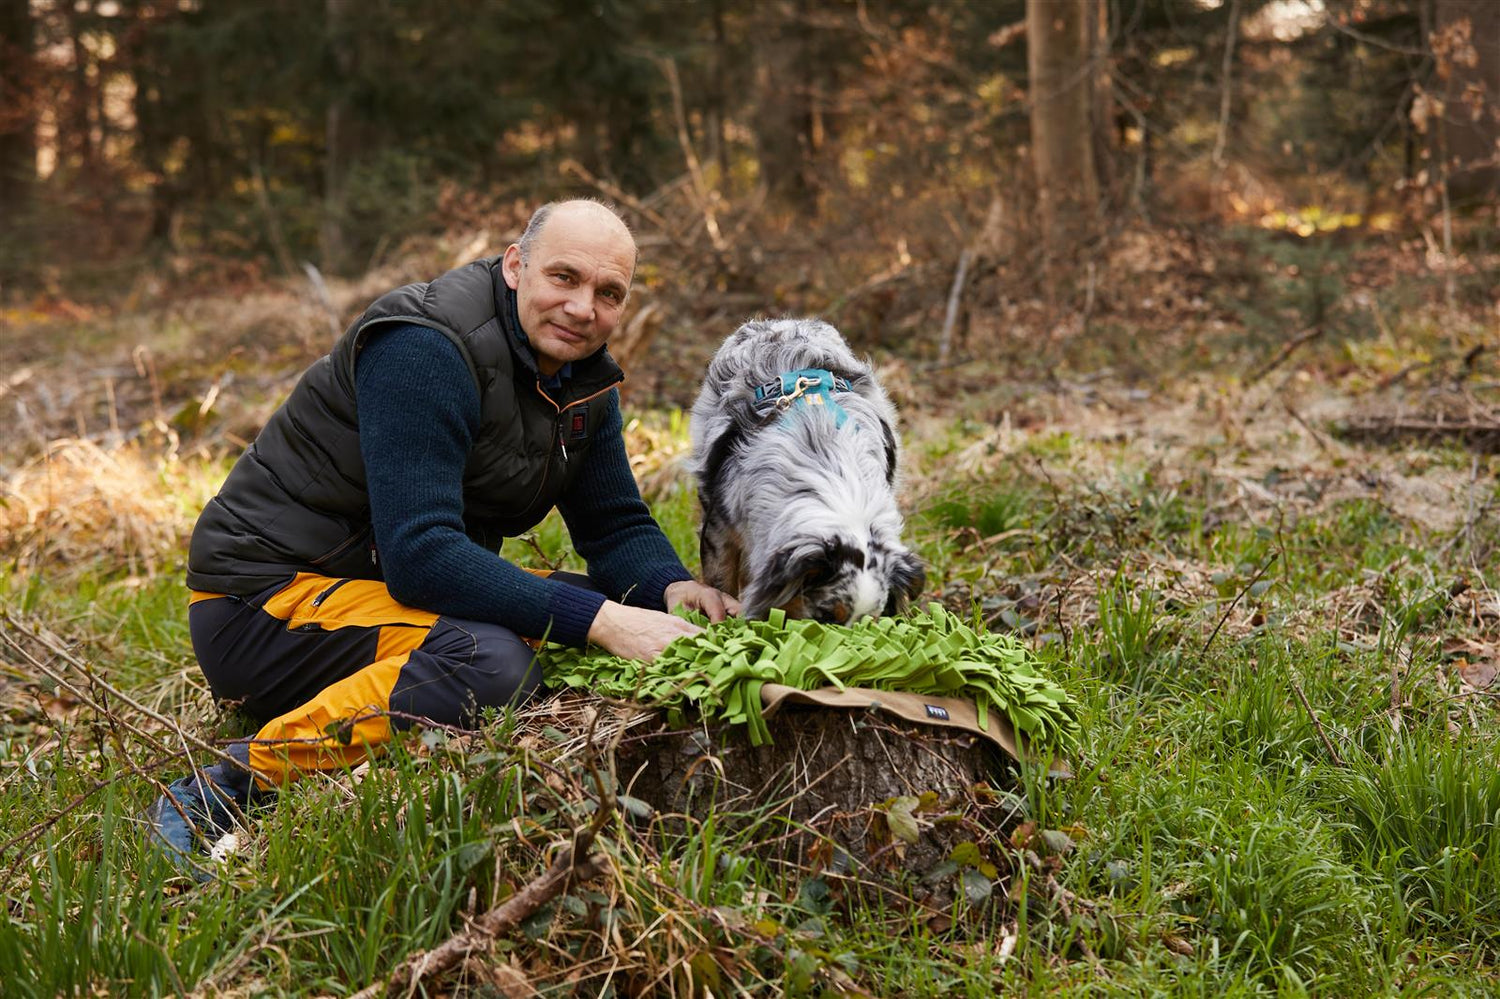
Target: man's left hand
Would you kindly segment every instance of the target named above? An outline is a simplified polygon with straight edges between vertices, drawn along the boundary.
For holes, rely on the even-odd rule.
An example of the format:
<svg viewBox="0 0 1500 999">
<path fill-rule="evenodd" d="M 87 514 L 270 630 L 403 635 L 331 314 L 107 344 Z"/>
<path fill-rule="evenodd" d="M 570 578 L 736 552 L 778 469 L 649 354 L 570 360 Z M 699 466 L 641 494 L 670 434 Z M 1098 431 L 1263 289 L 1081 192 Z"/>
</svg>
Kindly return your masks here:
<svg viewBox="0 0 1500 999">
<path fill-rule="evenodd" d="M 669 584 L 664 591 L 664 600 L 669 610 L 680 606 L 701 612 L 712 622 L 719 622 L 729 615 L 738 616 L 741 610 L 740 603 L 737 599 L 721 591 L 695 580 L 685 580 Z"/>
</svg>

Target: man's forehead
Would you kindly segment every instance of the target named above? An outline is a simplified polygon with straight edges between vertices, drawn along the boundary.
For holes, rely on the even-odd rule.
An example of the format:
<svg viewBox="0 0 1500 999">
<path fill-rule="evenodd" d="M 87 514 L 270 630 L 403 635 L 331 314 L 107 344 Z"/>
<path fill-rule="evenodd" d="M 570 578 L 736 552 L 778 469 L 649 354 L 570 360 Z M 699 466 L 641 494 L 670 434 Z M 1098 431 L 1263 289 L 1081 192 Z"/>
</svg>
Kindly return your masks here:
<svg viewBox="0 0 1500 999">
<path fill-rule="evenodd" d="M 633 256 L 635 252 L 634 240 L 624 223 L 609 210 L 597 205 L 581 203 L 559 206 L 547 220 L 539 235 L 539 243 L 564 243 L 608 249 L 621 249 Z"/>
<path fill-rule="evenodd" d="M 636 247 L 626 231 L 592 225 L 567 225 L 563 220 L 553 218 L 544 229 L 537 240 L 536 253 L 542 266 L 564 265 L 613 268 L 619 270 L 626 279 L 633 270 L 636 258 Z"/>
</svg>

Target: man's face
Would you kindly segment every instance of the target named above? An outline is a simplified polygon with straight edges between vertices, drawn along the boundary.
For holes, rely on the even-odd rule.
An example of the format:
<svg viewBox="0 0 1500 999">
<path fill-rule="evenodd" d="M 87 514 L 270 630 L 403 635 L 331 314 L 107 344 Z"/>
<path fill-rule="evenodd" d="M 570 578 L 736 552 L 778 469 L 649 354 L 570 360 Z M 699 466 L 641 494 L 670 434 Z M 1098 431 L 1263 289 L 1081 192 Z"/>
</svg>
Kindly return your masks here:
<svg viewBox="0 0 1500 999">
<path fill-rule="evenodd" d="M 518 245 L 508 247 L 501 265 L 506 283 L 517 292 L 519 317 L 544 375 L 554 375 L 566 362 L 579 360 L 596 352 L 613 332 L 623 313 L 635 261 L 635 247 L 628 233 L 617 220 L 596 210 L 559 206 L 548 219 L 524 263 Z"/>
</svg>

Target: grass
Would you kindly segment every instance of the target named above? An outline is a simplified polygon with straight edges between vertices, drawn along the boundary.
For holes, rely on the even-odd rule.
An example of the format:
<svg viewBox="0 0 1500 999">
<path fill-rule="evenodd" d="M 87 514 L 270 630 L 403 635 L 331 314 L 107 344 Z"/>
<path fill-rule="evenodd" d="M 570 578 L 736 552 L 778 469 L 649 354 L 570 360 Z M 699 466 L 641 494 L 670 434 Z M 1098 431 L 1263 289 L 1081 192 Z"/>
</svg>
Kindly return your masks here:
<svg viewBox="0 0 1500 999">
<path fill-rule="evenodd" d="M 817 870 L 788 870 L 756 855 L 765 824 L 711 820 L 674 829 L 620 814 L 600 834 L 614 872 L 568 893 L 495 946 L 490 966 L 506 965 L 547 995 L 1270 995 L 1487 995 L 1500 988 L 1500 738 L 1495 697 L 1463 687 L 1452 648 L 1460 640 L 1496 651 L 1500 621 L 1486 615 L 1500 583 L 1485 559 L 1500 543 L 1494 518 L 1446 529 L 1402 513 L 1381 493 L 1325 497 L 1305 485 L 1336 466 L 1256 474 L 1252 490 L 1206 473 L 1256 446 L 1188 441 L 1174 464 L 1143 458 L 1128 441 L 1089 437 L 1087 425 L 1042 428 L 956 464 L 983 428 L 967 423 L 911 448 L 916 489 L 908 533 L 931 565 L 930 596 L 1031 636 L 1039 656 L 1080 701 L 1085 737 L 1070 780 L 1022 774 L 1030 821 L 1073 842 L 1065 857 L 1035 856 L 1036 841 L 995 835 L 981 845 L 1005 874 L 983 919 L 931 920 L 877 899 L 855 902 Z M 469 740 L 412 732 L 368 772 L 302 781 L 257 816 L 214 886 L 191 887 L 143 845 L 139 814 L 156 792 L 146 774 L 171 778 L 183 767 L 42 677 L 19 648 L 62 668 L 23 637 L 0 646 L 0 841 L 21 841 L 1 854 L 0 962 L 6 995 L 346 994 L 382 977 L 405 955 L 434 945 L 542 872 L 558 845 L 591 815 L 593 779 L 542 725 L 503 717 Z M 208 738 L 223 730 L 191 661 L 176 547 L 156 555 L 155 569 L 104 552 L 94 561 L 64 557 L 89 545 L 86 523 L 60 521 L 59 533 L 7 554 L 0 590 L 15 621 L 55 631 L 105 678 Z M 697 499 L 682 481 L 663 474 L 648 493 L 670 539 L 693 565 Z M 505 553 L 526 565 L 579 566 L 555 516 Z M 682 448 L 681 415 L 645 418 L 645 446 L 667 461 Z M 170 476 L 144 477 L 141 495 L 196 480 L 190 457 Z M 444 985 L 500 995 L 482 967 Z M 1435 450 L 1406 458 L 1425 468 L 1455 464 Z"/>
</svg>

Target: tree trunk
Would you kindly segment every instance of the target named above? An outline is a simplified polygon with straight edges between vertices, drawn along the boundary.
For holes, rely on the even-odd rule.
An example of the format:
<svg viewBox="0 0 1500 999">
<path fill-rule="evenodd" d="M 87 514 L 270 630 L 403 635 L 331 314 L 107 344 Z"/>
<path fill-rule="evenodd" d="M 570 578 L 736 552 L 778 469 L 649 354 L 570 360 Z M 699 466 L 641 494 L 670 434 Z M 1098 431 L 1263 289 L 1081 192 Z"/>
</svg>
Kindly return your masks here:
<svg viewBox="0 0 1500 999">
<path fill-rule="evenodd" d="M 33 101 L 35 91 L 34 28 L 28 0 L 0 0 L 0 218 L 15 220 L 29 205 L 35 178 L 36 163 L 35 108 Z"/>
<path fill-rule="evenodd" d="M 760 6 L 751 31 L 757 40 L 754 49 L 754 127 L 761 180 L 774 198 L 793 208 L 808 212 L 816 211 L 817 188 L 811 166 L 814 119 L 812 108 L 814 60 L 808 58 L 809 48 L 803 23 L 806 7 L 805 0 Z"/>
<path fill-rule="evenodd" d="M 80 175 L 91 180 L 96 170 L 96 154 L 90 113 L 94 106 L 94 87 L 90 77 L 91 56 L 83 42 L 83 19 L 87 11 L 80 11 L 74 2 L 64 5 L 66 15 L 72 59 L 72 91 L 67 100 L 68 116 L 68 129 L 72 135 L 72 145 L 77 154 Z"/>
<path fill-rule="evenodd" d="M 1435 0 L 1436 27 L 1432 41 L 1444 104 L 1440 150 L 1445 154 L 1450 197 L 1457 203 L 1480 204 L 1500 193 L 1500 4 L 1492 0 Z"/>
<path fill-rule="evenodd" d="M 349 255 L 344 225 L 346 209 L 346 183 L 353 147 L 348 92 L 355 65 L 352 10 L 350 0 L 325 0 L 327 38 L 336 72 L 325 114 L 324 204 L 320 229 L 320 249 L 324 271 L 331 274 L 343 273 L 348 263 Z"/>
<path fill-rule="evenodd" d="M 871 711 L 784 708 L 766 720 L 773 743 L 755 748 L 741 725 L 712 732 L 655 730 L 643 736 L 637 728 L 618 750 L 617 766 L 623 793 L 647 803 L 664 816 L 684 815 L 700 822 L 712 816 L 721 832 L 746 834 L 745 846 L 769 860 L 817 870 L 825 868 L 880 892 L 888 900 L 903 898 L 941 909 L 951 903 L 963 872 L 945 864 L 957 844 L 968 841 L 987 851 L 1025 817 L 1025 800 L 1016 794 L 1016 765 L 983 739 L 953 730 L 920 726 Z M 903 832 L 891 818 L 892 804 L 903 798 L 918 800 L 915 823 Z"/>
<path fill-rule="evenodd" d="M 1089 0 L 1094 8 L 1088 12 L 1089 47 L 1092 83 L 1091 132 L 1095 168 L 1101 192 L 1113 192 L 1116 186 L 1115 165 L 1117 134 L 1114 124 L 1117 109 L 1114 94 L 1114 82 L 1109 71 L 1112 40 L 1109 19 L 1109 4 L 1104 0 Z"/>
<path fill-rule="evenodd" d="M 725 23 L 724 0 L 712 0 L 712 25 L 714 41 L 711 83 L 707 120 L 710 145 L 709 158 L 718 164 L 718 185 L 721 190 L 728 190 L 730 171 L 726 130 L 729 112 L 727 78 L 730 53 Z"/>
<path fill-rule="evenodd" d="M 1091 34 L 1096 33 L 1100 0 L 1027 0 L 1027 39 L 1030 82 L 1032 149 L 1044 238 L 1051 249 L 1062 250 L 1085 236 L 1094 227 L 1099 201 L 1099 178 L 1094 152 L 1093 114 L 1098 67 L 1091 56 Z"/>
</svg>

